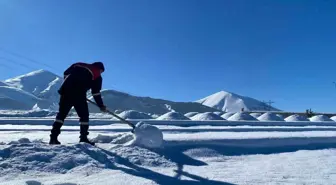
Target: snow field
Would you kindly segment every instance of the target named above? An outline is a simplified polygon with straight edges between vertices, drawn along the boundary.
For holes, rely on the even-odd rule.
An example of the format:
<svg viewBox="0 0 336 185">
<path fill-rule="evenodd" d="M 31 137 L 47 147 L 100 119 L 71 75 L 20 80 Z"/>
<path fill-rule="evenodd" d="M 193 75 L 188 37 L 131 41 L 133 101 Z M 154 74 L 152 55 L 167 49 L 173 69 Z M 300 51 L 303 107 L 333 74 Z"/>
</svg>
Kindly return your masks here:
<svg viewBox="0 0 336 185">
<path fill-rule="evenodd" d="M 163 132 L 163 147 L 154 149 L 138 145 L 128 145 L 134 139 L 134 135 L 129 132 L 129 125 L 119 124 L 92 126 L 89 137 L 98 142 L 96 147 L 78 142 L 79 131 L 77 126 L 65 126 L 60 136 L 60 140 L 65 145 L 55 146 L 50 146 L 43 143 L 48 141 L 48 136 L 51 126 L 29 125 L 0 125 L 0 141 L 4 142 L 0 147 L 0 184 L 28 184 L 27 182 L 42 184 L 83 184 L 87 185 L 100 184 L 173 184 L 177 185 L 184 184 L 226 184 L 332 184 L 336 179 L 333 173 L 335 169 L 336 155 L 336 125 L 326 127 L 319 123 L 315 126 L 298 127 L 292 126 L 208 126 L 199 121 L 199 126 L 184 127 L 171 125 L 170 121 L 157 127 Z M 9 131 L 14 128 L 18 129 L 22 126 L 22 130 Z M 288 123 L 279 121 L 279 125 Z M 255 122 L 260 124 L 265 122 Z"/>
</svg>

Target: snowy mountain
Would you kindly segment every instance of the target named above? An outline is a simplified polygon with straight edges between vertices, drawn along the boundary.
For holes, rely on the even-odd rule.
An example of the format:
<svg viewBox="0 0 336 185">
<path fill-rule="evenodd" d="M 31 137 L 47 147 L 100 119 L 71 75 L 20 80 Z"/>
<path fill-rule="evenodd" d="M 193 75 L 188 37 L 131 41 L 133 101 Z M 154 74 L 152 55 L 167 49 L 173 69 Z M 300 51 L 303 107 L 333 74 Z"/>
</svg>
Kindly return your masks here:
<svg viewBox="0 0 336 185">
<path fill-rule="evenodd" d="M 35 106 L 44 109 L 57 109 L 59 97 L 59 95 L 57 91 L 63 82 L 63 78 L 53 73 L 46 70 L 38 70 L 0 82 L 0 109 L 4 110 L 30 110 Z M 217 110 L 194 102 L 175 102 L 166 100 L 150 98 L 151 97 L 139 97 L 120 92 L 113 90 L 103 90 L 102 95 L 104 102 L 110 110 L 114 111 L 117 110 L 123 111 L 130 110 L 161 115 L 171 111 L 177 111 L 183 113 L 194 111 L 197 112 L 211 112 Z M 101 112 L 95 106 L 90 104 L 90 112 Z"/>
<path fill-rule="evenodd" d="M 167 100 L 150 98 L 151 97 L 143 97 L 135 96 L 125 93 L 113 90 L 104 90 L 101 92 L 104 102 L 109 109 L 114 111 L 118 109 L 123 111 L 126 110 L 136 110 L 136 111 L 149 113 L 162 115 L 168 112 L 175 111 L 184 114 L 190 112 L 211 112 L 216 111 L 216 109 L 205 106 L 195 102 L 175 102 Z M 90 109 L 90 112 L 100 112 L 94 105 L 89 105 Z M 91 96 L 89 99 L 94 100 Z"/>
<path fill-rule="evenodd" d="M 39 98 L 46 99 L 52 102 L 57 101 L 59 96 L 57 92 L 58 88 L 62 85 L 63 79 L 57 75 L 53 73 L 46 70 L 38 70 L 32 72 L 9 79 L 5 80 L 4 82 L 9 85 L 27 92 L 30 93 Z"/>
<path fill-rule="evenodd" d="M 102 95 L 105 105 L 112 111 L 118 110 L 120 111 L 133 110 L 141 112 L 162 115 L 168 112 L 178 112 L 182 114 L 185 114 L 189 112 L 196 112 L 200 113 L 209 112 L 215 112 L 219 110 L 238 112 L 243 108 L 246 110 L 263 110 L 268 107 L 266 104 L 251 98 L 242 96 L 232 93 L 222 91 L 202 99 L 195 102 L 175 102 L 167 100 L 148 97 L 140 97 L 117 91 L 108 89 L 102 91 Z M 31 110 L 33 106 L 45 109 L 50 109 L 55 110 L 58 106 L 59 95 L 57 91 L 63 82 L 63 78 L 53 73 L 46 70 L 39 70 L 2 81 L 0 81 L 0 109 L 15 110 Z M 93 105 L 89 104 L 90 112 L 96 113 L 101 111 Z M 278 109 L 272 108 L 273 111 Z"/>
<path fill-rule="evenodd" d="M 0 109 L 19 110 L 29 110 L 33 108 L 35 104 L 36 105 L 41 108 L 48 108 L 50 104 L 51 103 L 47 100 L 41 99 L 33 95 L 18 88 L 7 86 L 0 86 Z"/>
<path fill-rule="evenodd" d="M 216 108 L 216 109 L 228 112 L 240 112 L 243 107 L 245 111 L 258 110 L 264 110 L 279 111 L 279 110 L 264 103 L 255 99 L 249 97 L 243 96 L 234 93 L 223 91 L 221 91 L 216 93 L 196 101 L 196 102 L 209 107 Z"/>
<path fill-rule="evenodd" d="M 4 82 L 0 81 L 0 86 L 7 86 L 9 85 Z"/>
</svg>

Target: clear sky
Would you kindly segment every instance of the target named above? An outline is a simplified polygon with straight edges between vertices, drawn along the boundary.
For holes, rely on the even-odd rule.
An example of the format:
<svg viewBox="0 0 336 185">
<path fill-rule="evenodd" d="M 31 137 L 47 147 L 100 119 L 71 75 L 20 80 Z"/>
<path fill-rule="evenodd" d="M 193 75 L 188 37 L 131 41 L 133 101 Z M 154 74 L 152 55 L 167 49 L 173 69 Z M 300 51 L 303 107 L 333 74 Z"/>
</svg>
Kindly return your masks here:
<svg viewBox="0 0 336 185">
<path fill-rule="evenodd" d="M 167 99 L 175 101 L 193 101 L 222 90 L 228 91 L 262 100 L 272 100 L 277 108 L 290 111 L 303 111 L 308 108 L 318 111 L 336 112 L 336 89 L 333 83 L 336 79 L 336 1 L 326 0 L 285 0 L 277 1 L 261 0 L 257 1 L 245 0 L 171 0 L 167 1 L 149 0 L 64 0 L 60 1 L 32 0 L 0 0 L 0 79 L 5 79 L 37 69 L 43 68 L 61 75 L 63 70 L 71 64 L 78 61 L 91 62 L 99 60 L 105 62 L 104 88 L 115 89 L 136 95 Z M 36 60 L 39 64 L 11 55 L 2 49 Z"/>
</svg>

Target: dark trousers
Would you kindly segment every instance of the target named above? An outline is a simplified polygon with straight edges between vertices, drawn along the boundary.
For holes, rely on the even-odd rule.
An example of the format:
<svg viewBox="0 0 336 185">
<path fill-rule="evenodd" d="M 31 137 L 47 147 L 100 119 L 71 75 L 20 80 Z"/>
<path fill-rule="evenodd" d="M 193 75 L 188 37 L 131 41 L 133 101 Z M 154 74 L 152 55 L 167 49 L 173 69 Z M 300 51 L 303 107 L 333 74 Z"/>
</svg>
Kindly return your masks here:
<svg viewBox="0 0 336 185">
<path fill-rule="evenodd" d="M 80 123 L 84 125 L 88 125 L 89 119 L 89 114 L 88 105 L 86 99 L 86 97 L 77 97 L 73 95 L 62 95 L 60 98 L 59 107 L 59 111 L 56 117 L 56 121 L 62 122 L 63 123 L 68 114 L 72 107 L 74 107 L 80 119 Z"/>
<path fill-rule="evenodd" d="M 60 133 L 60 128 L 61 128 L 63 124 L 65 119 L 70 111 L 72 107 L 74 107 L 80 119 L 79 118 L 81 129 L 81 135 L 85 136 L 89 134 L 88 131 L 89 114 L 88 105 L 86 100 L 86 96 L 65 95 L 61 95 L 59 103 L 59 110 L 56 116 L 56 119 L 54 123 L 52 128 L 51 133 L 53 137 L 57 137 Z"/>
</svg>

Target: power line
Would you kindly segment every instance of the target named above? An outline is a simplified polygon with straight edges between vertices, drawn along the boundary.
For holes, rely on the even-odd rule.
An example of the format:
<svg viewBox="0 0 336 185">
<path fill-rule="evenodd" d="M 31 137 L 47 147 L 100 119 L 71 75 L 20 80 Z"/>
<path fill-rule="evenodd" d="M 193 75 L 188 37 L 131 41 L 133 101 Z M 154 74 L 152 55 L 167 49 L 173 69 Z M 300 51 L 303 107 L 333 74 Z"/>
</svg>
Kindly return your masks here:
<svg viewBox="0 0 336 185">
<path fill-rule="evenodd" d="M 30 66 L 26 65 L 27 64 L 20 63 L 14 60 L 4 57 L 0 56 L 0 60 L 2 60 L 10 62 L 21 66 L 27 68 L 31 70 L 36 70 Z"/>
<path fill-rule="evenodd" d="M 0 67 L 4 67 L 8 69 L 12 70 L 14 69 L 10 66 L 2 62 L 1 63 Z"/>
<path fill-rule="evenodd" d="M 36 64 L 42 65 L 51 69 L 53 69 L 53 67 L 46 64 L 30 58 L 22 55 L 15 52 L 10 51 L 2 47 L 0 47 L 0 50 L 7 53 L 12 55 L 26 60 Z"/>
</svg>

